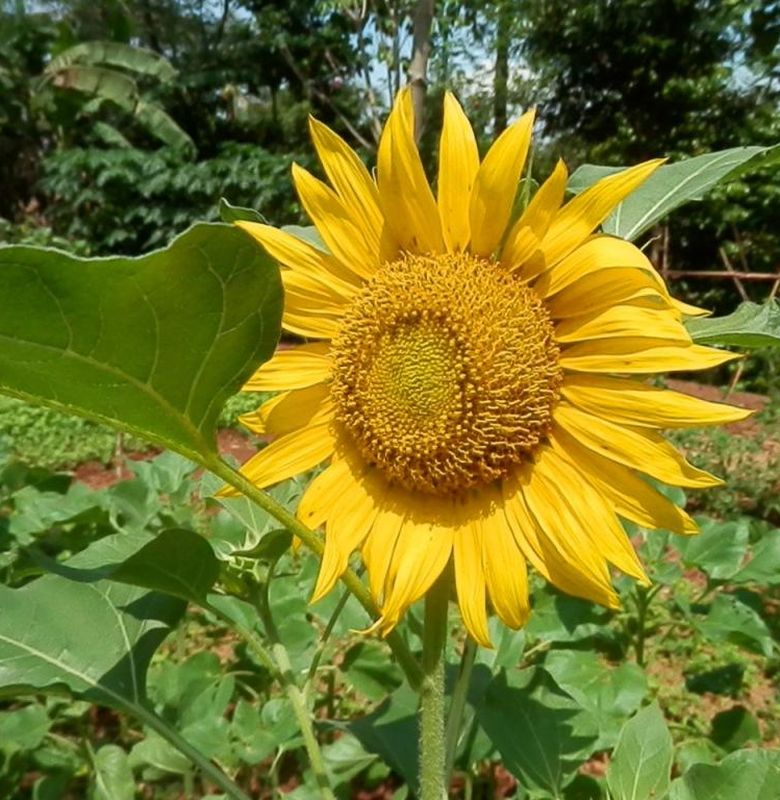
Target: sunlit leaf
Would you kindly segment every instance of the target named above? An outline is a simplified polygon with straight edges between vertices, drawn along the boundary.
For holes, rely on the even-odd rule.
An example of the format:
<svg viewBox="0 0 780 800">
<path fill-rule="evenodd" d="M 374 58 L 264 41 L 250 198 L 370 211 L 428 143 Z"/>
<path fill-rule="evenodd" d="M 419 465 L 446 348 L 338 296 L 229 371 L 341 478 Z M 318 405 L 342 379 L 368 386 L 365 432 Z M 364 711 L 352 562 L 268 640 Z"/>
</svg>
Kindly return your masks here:
<svg viewBox="0 0 780 800">
<path fill-rule="evenodd" d="M 676 208 L 687 202 L 699 199 L 714 186 L 735 173 L 738 168 L 760 166 L 760 160 L 755 158 L 769 149 L 755 146 L 733 148 L 695 157 L 661 167 L 635 191 L 619 205 L 603 225 L 603 231 L 628 240 L 634 240 Z M 568 187 L 571 192 L 579 193 L 600 179 L 617 171 L 614 167 L 583 165 L 572 174 Z"/>
<path fill-rule="evenodd" d="M 198 461 L 215 452 L 214 427 L 222 405 L 272 353 L 280 331 L 281 293 L 277 266 L 241 231 L 219 224 L 198 224 L 176 239 L 169 247 L 139 258 L 81 259 L 56 250 L 20 246 L 0 247 L 0 296 L 14 300 L 0 304 L 0 392 L 86 416 L 129 431 Z"/>
<path fill-rule="evenodd" d="M 623 727 L 607 773 L 607 782 L 612 800 L 656 800 L 664 796 L 669 786 L 673 752 L 672 740 L 661 712 L 656 702 L 639 712 Z"/>
<path fill-rule="evenodd" d="M 669 795 L 670 800 L 776 800 L 780 795 L 780 750 L 742 750 L 731 754 L 717 765 L 703 764 L 694 764 L 684 775 L 673 782 Z"/>
<path fill-rule="evenodd" d="M 745 348 L 780 347 L 780 304 L 777 300 L 759 304 L 748 301 L 743 302 L 733 313 L 722 317 L 698 318 L 687 320 L 686 326 L 692 338 L 699 344 L 714 345 L 727 345 Z"/>
</svg>

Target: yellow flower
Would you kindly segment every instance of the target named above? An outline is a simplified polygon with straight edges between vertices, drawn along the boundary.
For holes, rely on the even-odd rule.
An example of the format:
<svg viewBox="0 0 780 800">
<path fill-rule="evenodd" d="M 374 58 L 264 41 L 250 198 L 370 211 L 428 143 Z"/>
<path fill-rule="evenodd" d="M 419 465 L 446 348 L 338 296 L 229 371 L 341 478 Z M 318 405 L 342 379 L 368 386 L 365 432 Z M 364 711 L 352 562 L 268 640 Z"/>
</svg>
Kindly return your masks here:
<svg viewBox="0 0 780 800">
<path fill-rule="evenodd" d="M 529 614 L 527 562 L 561 590 L 614 608 L 619 603 L 610 579 L 610 565 L 639 580 L 648 581 L 617 517 L 686 534 L 697 530 L 691 518 L 656 491 L 639 474 L 679 487 L 717 486 L 719 480 L 691 465 L 661 436 L 660 429 L 742 420 L 747 412 L 650 386 L 640 378 L 656 372 L 710 368 L 735 356 L 691 343 L 680 316 L 699 311 L 675 301 L 647 258 L 633 244 L 593 232 L 618 204 L 662 163 L 653 160 L 608 177 L 562 206 L 568 171 L 561 162 L 514 223 L 511 212 L 532 134 L 533 113 L 526 114 L 498 138 L 481 163 L 472 129 L 454 96 L 445 97 L 436 197 L 429 186 L 414 142 L 411 97 L 403 90 L 391 112 L 379 144 L 376 182 L 344 140 L 313 119 L 310 130 L 330 187 L 296 165 L 292 174 L 301 200 L 328 252 L 269 225 L 237 222 L 283 265 L 285 330 L 314 341 L 278 352 L 246 385 L 246 390 L 282 392 L 243 420 L 253 431 L 278 437 L 243 466 L 242 473 L 262 488 L 327 462 L 299 502 L 298 517 L 313 528 L 325 524 L 325 550 L 313 601 L 331 590 L 357 548 L 367 566 L 370 588 L 383 612 L 378 627 L 386 633 L 453 561 L 458 603 L 467 629 L 476 641 L 489 646 L 487 603 L 509 627 L 522 627 Z"/>
</svg>

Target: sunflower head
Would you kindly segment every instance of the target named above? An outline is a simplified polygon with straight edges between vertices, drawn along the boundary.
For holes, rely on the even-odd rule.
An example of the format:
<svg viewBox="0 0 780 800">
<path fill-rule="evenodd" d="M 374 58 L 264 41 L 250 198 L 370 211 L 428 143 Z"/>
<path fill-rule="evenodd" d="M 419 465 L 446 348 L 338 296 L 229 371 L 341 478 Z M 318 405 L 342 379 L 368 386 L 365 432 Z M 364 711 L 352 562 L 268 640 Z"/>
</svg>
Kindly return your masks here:
<svg viewBox="0 0 780 800">
<path fill-rule="evenodd" d="M 596 229 L 616 206 L 662 163 L 654 160 L 609 176 L 565 204 L 566 167 L 560 162 L 517 219 L 512 213 L 530 141 L 534 114 L 528 113 L 507 129 L 480 160 L 473 131 L 453 95 L 446 95 L 435 196 L 414 145 L 411 97 L 403 90 L 390 115 L 379 144 L 376 180 L 342 138 L 313 120 L 311 132 L 330 186 L 297 166 L 292 172 L 301 201 L 327 248 L 322 250 L 284 231 L 256 223 L 238 223 L 281 263 L 286 295 L 283 327 L 308 342 L 282 351 L 261 367 L 245 388 L 280 393 L 243 421 L 254 431 L 277 438 L 241 468 L 261 488 L 326 463 L 304 494 L 297 515 L 311 527 L 325 525 L 325 549 L 314 600 L 330 590 L 357 549 L 368 567 L 370 587 L 383 613 L 378 628 L 387 631 L 452 563 L 459 605 L 468 631 L 477 641 L 488 645 L 487 614 L 490 607 L 510 626 L 522 626 L 529 614 L 527 564 L 564 591 L 615 607 L 610 568 L 647 581 L 619 519 L 688 534 L 697 530 L 691 518 L 653 489 L 643 475 L 676 486 L 706 487 L 719 481 L 689 464 L 662 438 L 662 429 L 732 421 L 745 417 L 744 411 L 650 386 L 642 378 L 661 371 L 699 369 L 722 363 L 733 355 L 693 344 L 680 319 L 698 311 L 675 301 L 647 258 L 631 243 L 599 234 Z"/>
</svg>

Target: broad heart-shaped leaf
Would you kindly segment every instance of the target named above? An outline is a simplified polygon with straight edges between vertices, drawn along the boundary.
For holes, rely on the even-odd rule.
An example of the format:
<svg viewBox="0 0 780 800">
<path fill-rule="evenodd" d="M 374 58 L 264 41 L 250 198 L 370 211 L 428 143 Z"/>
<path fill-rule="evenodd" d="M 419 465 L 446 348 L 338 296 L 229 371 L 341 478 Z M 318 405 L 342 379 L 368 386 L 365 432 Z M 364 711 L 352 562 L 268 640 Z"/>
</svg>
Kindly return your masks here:
<svg viewBox="0 0 780 800">
<path fill-rule="evenodd" d="M 698 623 L 698 628 L 709 640 L 714 642 L 729 641 L 768 657 L 772 655 L 774 644 L 772 634 L 765 621 L 752 607 L 734 595 L 721 593 L 716 596 L 705 619 Z"/>
<path fill-rule="evenodd" d="M 543 670 L 508 673 L 502 669 L 490 683 L 477 709 L 478 720 L 486 733 L 498 750 L 507 769 L 514 774 L 531 797 L 560 797 L 565 786 L 573 780 L 578 767 L 592 752 L 598 733 L 593 717 L 570 697 L 559 690 Z"/>
<path fill-rule="evenodd" d="M 214 428 L 221 406 L 272 353 L 279 335 L 282 297 L 278 267 L 242 231 L 220 224 L 196 224 L 164 249 L 139 258 L 80 259 L 56 250 L 21 246 L 0 247 L 0 375 L 0 392 L 106 422 L 199 461 L 215 452 Z"/>
<path fill-rule="evenodd" d="M 661 712 L 656 702 L 640 711 L 623 727 L 607 773 L 607 782 L 612 800 L 659 800 L 665 796 L 669 786 L 673 752 L 672 740 Z"/>
<path fill-rule="evenodd" d="M 756 159 L 755 165 L 760 166 L 760 159 L 755 158 L 769 148 L 753 146 L 733 148 L 695 157 L 661 167 L 644 183 L 618 206 L 602 227 L 605 232 L 629 240 L 634 240 L 673 210 L 686 202 L 699 199 L 710 189 L 740 167 L 744 170 L 752 159 Z M 616 168 L 591 165 L 583 165 L 572 174 L 568 187 L 571 192 L 579 193 L 606 175 L 616 172 Z"/>
<path fill-rule="evenodd" d="M 762 538 L 752 549 L 752 558 L 737 572 L 728 579 L 733 583 L 748 583 L 753 582 L 769 586 L 780 584 L 780 529 L 774 529 L 764 534 Z"/>
<path fill-rule="evenodd" d="M 669 800 L 776 800 L 780 795 L 780 750 L 741 750 L 731 754 L 717 765 L 705 764 L 695 764 L 687 770 L 684 775 L 673 782 L 669 795 Z"/>
<path fill-rule="evenodd" d="M 747 348 L 772 347 L 780 347 L 780 302 L 774 300 L 761 304 L 745 301 L 732 313 L 722 317 L 689 319 L 686 323 L 687 330 L 696 343 L 711 345 L 728 345 Z"/>
<path fill-rule="evenodd" d="M 183 614 L 186 603 L 180 599 L 113 582 L 78 583 L 56 575 L 46 575 L 18 589 L 0 588 L 0 692 L 8 693 L 26 690 L 55 691 L 64 687 L 76 695 L 95 702 L 130 711 L 141 708 L 145 697 L 145 676 L 151 656 Z"/>
</svg>

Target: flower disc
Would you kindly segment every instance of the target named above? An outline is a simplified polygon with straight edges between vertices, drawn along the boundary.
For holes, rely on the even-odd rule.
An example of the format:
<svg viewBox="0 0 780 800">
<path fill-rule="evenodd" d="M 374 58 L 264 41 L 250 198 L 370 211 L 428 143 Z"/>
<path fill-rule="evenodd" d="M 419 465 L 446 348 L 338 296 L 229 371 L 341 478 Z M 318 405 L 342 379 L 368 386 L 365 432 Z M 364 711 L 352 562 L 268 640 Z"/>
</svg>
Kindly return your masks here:
<svg viewBox="0 0 780 800">
<path fill-rule="evenodd" d="M 435 494 L 452 494 L 491 482 L 506 475 L 511 466 L 524 460 L 549 431 L 562 379 L 552 324 L 536 292 L 494 263 L 468 254 L 455 253 L 431 256 L 405 255 L 381 268 L 348 310 L 333 348 L 334 366 L 332 392 L 339 421 L 345 426 L 365 458 L 394 482 L 408 489 Z"/>
</svg>

